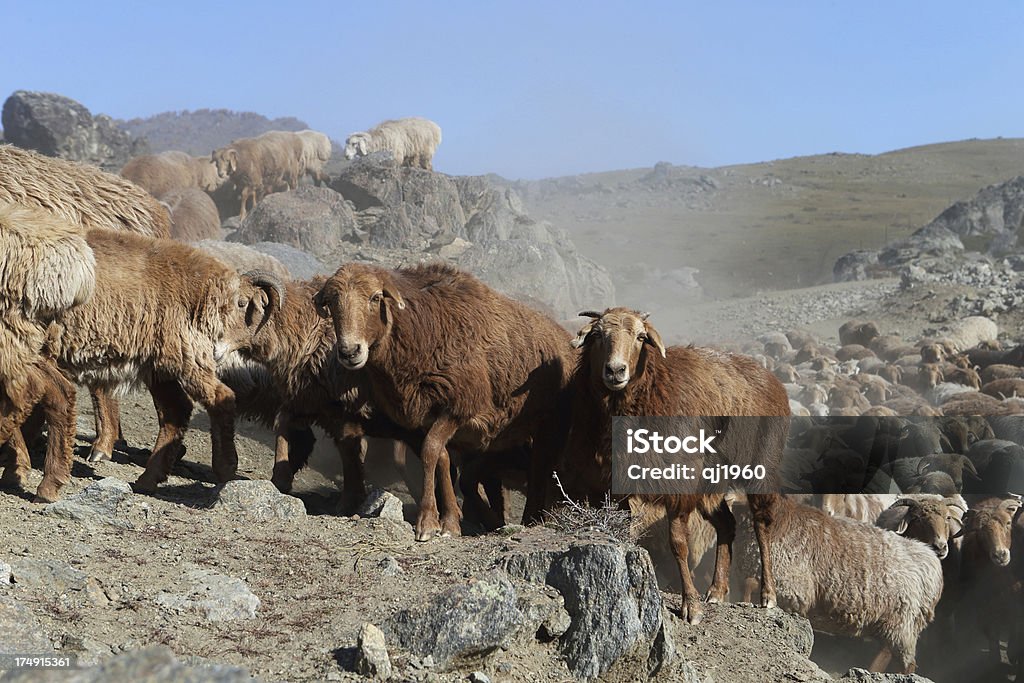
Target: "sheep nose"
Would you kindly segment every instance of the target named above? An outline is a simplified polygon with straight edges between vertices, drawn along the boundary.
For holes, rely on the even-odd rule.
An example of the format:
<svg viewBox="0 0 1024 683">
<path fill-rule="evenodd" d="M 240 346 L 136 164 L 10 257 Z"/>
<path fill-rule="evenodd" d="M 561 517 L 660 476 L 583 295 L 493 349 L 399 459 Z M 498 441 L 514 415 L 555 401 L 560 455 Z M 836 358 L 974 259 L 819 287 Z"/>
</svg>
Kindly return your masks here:
<svg viewBox="0 0 1024 683">
<path fill-rule="evenodd" d="M 352 359 L 358 357 L 362 351 L 362 344 L 358 343 L 354 344 L 344 345 L 339 344 L 338 351 L 341 356 L 346 359 Z"/>
<path fill-rule="evenodd" d="M 945 543 L 940 543 L 935 546 L 936 553 L 939 559 L 944 559 L 948 554 L 948 545 Z"/>
<path fill-rule="evenodd" d="M 604 373 L 606 377 L 618 381 L 624 380 L 626 376 L 626 365 L 623 363 L 607 363 L 604 369 Z"/>
<path fill-rule="evenodd" d="M 993 552 L 993 559 L 994 563 L 1000 566 L 1004 566 L 1009 563 L 1010 557 L 1010 553 L 1008 549 L 1001 549 Z"/>
</svg>

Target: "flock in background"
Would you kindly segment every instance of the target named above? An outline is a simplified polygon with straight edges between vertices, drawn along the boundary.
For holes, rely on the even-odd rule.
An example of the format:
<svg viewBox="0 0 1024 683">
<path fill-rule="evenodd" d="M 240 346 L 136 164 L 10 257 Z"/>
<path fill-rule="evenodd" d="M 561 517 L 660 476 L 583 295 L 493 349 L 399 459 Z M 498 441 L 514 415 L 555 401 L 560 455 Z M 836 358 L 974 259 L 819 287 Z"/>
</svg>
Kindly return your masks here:
<svg viewBox="0 0 1024 683">
<path fill-rule="evenodd" d="M 490 530 L 505 524 L 505 487 L 526 481 L 525 523 L 540 522 L 556 500 L 550 483 L 555 472 L 571 497 L 600 504 L 610 488 L 611 417 L 618 415 L 793 416 L 785 477 L 811 483 L 826 496 L 688 494 L 630 500 L 640 521 L 662 520 L 667 532 L 645 540 L 678 569 L 684 619 L 699 623 L 703 604 L 693 579 L 704 552 L 715 546 L 707 602 L 726 600 L 734 544 L 746 598 L 760 587 L 760 605 L 797 611 L 821 631 L 876 639 L 882 647 L 871 668 L 914 671 L 919 636 L 936 639 L 936 652 L 949 648 L 952 631 L 985 634 L 990 656 L 999 659 L 1004 638 L 1009 659 L 1023 666 L 1024 530 L 1014 479 L 1024 460 L 1024 399 L 1024 348 L 1000 349 L 994 322 L 968 318 L 939 339 L 905 342 L 862 320 L 843 325 L 836 349 L 801 331 L 767 336 L 752 346 L 714 349 L 665 345 L 647 315 L 624 307 L 589 312 L 575 337 L 553 319 L 484 285 L 470 274 L 439 263 L 392 270 L 359 263 L 343 264 L 332 277 L 293 282 L 276 273 L 239 267 L 186 242 L 220 237 L 219 213 L 209 194 L 230 183 L 243 216 L 268 194 L 296 188 L 303 177 L 324 184 L 332 143 L 322 132 L 274 132 L 235 141 L 203 158 L 172 151 L 131 160 L 119 176 L 6 145 L 0 147 L 0 429 L 2 485 L 23 489 L 31 466 L 28 446 L 46 425 L 46 455 L 37 501 L 54 501 L 70 478 L 74 439 L 76 384 L 87 387 L 93 398 L 97 434 L 88 459 L 108 460 L 120 435 L 117 395 L 144 387 L 154 399 L 159 425 L 149 460 L 133 486 L 140 492 L 154 492 L 181 457 L 194 401 L 210 415 L 213 473 L 219 483 L 236 476 L 235 420 L 255 419 L 275 429 L 273 482 L 285 493 L 311 453 L 315 424 L 335 442 L 344 466 L 344 498 L 353 506 L 365 495 L 366 436 L 407 444 L 424 462 L 416 539 L 461 535 L 463 512 Z M 426 119 L 400 119 L 348 137 L 346 159 L 388 150 L 398 164 L 430 170 L 442 131 Z M 736 464 L 780 463 L 787 430 L 778 428 L 732 435 L 741 446 L 728 451 Z M 849 417 L 847 423 L 815 421 L 828 415 Z"/>
</svg>

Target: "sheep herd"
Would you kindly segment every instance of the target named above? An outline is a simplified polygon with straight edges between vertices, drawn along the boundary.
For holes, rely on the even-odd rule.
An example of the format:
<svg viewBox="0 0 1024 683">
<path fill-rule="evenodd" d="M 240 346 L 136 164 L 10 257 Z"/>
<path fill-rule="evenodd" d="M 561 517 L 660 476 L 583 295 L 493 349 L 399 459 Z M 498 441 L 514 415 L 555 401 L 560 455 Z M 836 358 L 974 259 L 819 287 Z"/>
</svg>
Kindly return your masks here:
<svg viewBox="0 0 1024 683">
<path fill-rule="evenodd" d="M 177 211 L 205 211 L 200 198 L 229 180 L 238 191 L 243 214 L 269 193 L 295 187 L 303 176 L 322 184 L 331 141 L 312 130 L 239 140 L 202 158 L 171 152 L 134 160 L 118 175 L 0 145 L 0 445 L 1 484 L 21 489 L 31 466 L 27 445 L 46 425 L 47 447 L 37 501 L 54 501 L 71 476 L 76 383 L 92 393 L 97 429 L 89 460 L 108 459 L 120 432 L 117 396 L 135 387 L 151 393 L 159 431 L 135 490 L 154 492 L 185 452 L 183 442 L 195 401 L 210 415 L 213 471 L 218 483 L 236 477 L 235 422 L 240 416 L 261 421 L 275 430 L 273 482 L 285 494 L 310 455 L 315 424 L 333 440 L 344 465 L 344 501 L 353 508 L 365 495 L 366 436 L 407 444 L 423 461 L 422 493 L 415 528 L 417 541 L 460 535 L 464 511 L 490 530 L 506 523 L 504 488 L 518 478 L 526 481 L 525 523 L 539 523 L 554 504 L 553 473 L 572 498 L 600 503 L 610 491 L 613 416 L 683 416 L 718 420 L 732 465 L 766 465 L 779 477 L 773 490 L 644 496 L 628 501 L 667 521 L 668 535 L 650 540 L 671 555 L 682 586 L 682 617 L 695 625 L 704 613 L 695 581 L 703 553 L 714 545 L 707 602 L 724 601 L 735 578 L 747 600 L 759 589 L 761 606 L 797 611 L 823 632 L 875 638 L 881 648 L 871 667 L 915 670 L 918 639 L 953 627 L 979 630 L 997 659 L 1005 638 L 1011 660 L 1020 652 L 1024 550 L 1018 483 L 1024 478 L 1024 402 L 1024 350 L 1000 348 L 992 320 L 969 318 L 930 339 L 907 343 L 866 320 L 844 324 L 837 349 L 803 331 L 768 335 L 751 346 L 711 348 L 666 346 L 647 314 L 622 307 L 589 312 L 575 337 L 546 315 L 500 294 L 467 273 L 439 263 L 392 270 L 360 263 L 345 263 L 330 277 L 297 282 L 265 270 L 240 270 L 188 243 L 202 232 L 175 230 Z M 389 148 L 399 163 L 429 168 L 441 131 L 433 122 L 418 119 L 386 123 L 348 139 L 346 157 Z M 767 427 L 750 431 L 725 416 L 773 416 Z"/>
</svg>

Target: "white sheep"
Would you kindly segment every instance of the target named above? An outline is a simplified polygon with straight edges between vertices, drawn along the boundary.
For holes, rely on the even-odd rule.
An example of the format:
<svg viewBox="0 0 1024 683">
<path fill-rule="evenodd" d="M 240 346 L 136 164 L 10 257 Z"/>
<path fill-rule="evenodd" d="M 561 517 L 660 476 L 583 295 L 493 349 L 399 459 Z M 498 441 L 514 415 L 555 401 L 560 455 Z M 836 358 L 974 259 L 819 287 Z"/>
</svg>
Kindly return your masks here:
<svg viewBox="0 0 1024 683">
<path fill-rule="evenodd" d="M 783 496 L 776 506 L 773 517 L 771 554 L 779 606 L 808 618 L 814 629 L 835 635 L 875 637 L 884 646 L 871 665 L 872 670 L 884 672 L 894 654 L 898 658 L 905 673 L 912 673 L 916 666 L 916 646 L 919 635 L 933 619 L 943 586 L 942 566 L 934 551 L 925 544 L 861 522 L 830 516 L 818 509 L 795 503 Z M 757 546 L 745 523 L 737 523 L 738 560 L 746 576 L 755 576 L 761 570 Z M 748 580 L 747 592 L 753 588 Z"/>
<path fill-rule="evenodd" d="M 942 339 L 951 343 L 956 350 L 963 351 L 973 348 L 985 341 L 997 340 L 998 334 L 998 326 L 991 319 L 981 316 L 972 316 L 963 319 L 949 326 L 948 330 L 942 330 Z"/>
<path fill-rule="evenodd" d="M 317 186 L 326 183 L 328 179 L 323 169 L 326 162 L 330 160 L 332 152 L 332 144 L 327 135 L 317 131 L 308 129 L 295 133 L 302 141 L 302 152 L 300 156 L 300 175 L 308 174 Z"/>
<path fill-rule="evenodd" d="M 441 128 L 435 123 L 426 119 L 415 117 L 382 122 L 368 131 L 352 133 L 347 139 L 344 153 L 346 160 L 384 150 L 390 151 L 399 165 L 417 167 L 432 171 L 432 158 L 442 139 Z"/>
</svg>

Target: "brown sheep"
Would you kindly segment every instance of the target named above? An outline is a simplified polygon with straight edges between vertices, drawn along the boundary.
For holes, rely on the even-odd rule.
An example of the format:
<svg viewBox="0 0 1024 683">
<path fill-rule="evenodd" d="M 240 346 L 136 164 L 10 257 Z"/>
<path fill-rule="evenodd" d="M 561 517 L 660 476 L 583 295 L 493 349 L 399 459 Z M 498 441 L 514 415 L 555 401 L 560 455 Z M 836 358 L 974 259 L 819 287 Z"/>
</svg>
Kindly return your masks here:
<svg viewBox="0 0 1024 683">
<path fill-rule="evenodd" d="M 75 225 L 80 225 L 84 230 L 99 229 L 131 232 L 157 237 L 167 237 L 170 233 L 170 219 L 166 209 L 140 187 L 118 176 L 104 172 L 92 166 L 49 157 L 9 145 L 0 145 L 0 199 L 26 206 L 43 208 Z"/>
<path fill-rule="evenodd" d="M 1024 397 L 1024 379 L 1020 378 L 1008 378 L 991 381 L 980 387 L 981 393 L 1000 399 L 1014 397 Z"/>
<path fill-rule="evenodd" d="M 223 181 L 231 180 L 238 193 L 241 204 L 239 217 L 244 219 L 250 209 L 269 193 L 295 188 L 298 180 L 299 170 L 298 156 L 302 154 L 302 141 L 296 138 L 297 147 L 284 137 L 266 133 L 258 138 L 244 138 L 234 141 L 229 145 L 212 152 L 211 157 L 217 169 L 219 178 Z"/>
<path fill-rule="evenodd" d="M 838 361 L 859 360 L 875 356 L 874 352 L 864 346 L 857 344 L 849 344 L 842 346 L 836 350 L 835 356 Z"/>
<path fill-rule="evenodd" d="M 572 425 L 564 470 L 571 485 L 594 501 L 610 488 L 611 416 L 692 416 L 702 426 L 726 416 L 790 416 L 787 394 L 778 380 L 747 357 L 691 347 L 674 346 L 667 349 L 646 315 L 622 307 L 580 314 L 594 319 L 578 333 L 574 345 L 584 349 L 572 381 L 573 405 Z M 682 616 L 693 624 L 701 620 L 702 608 L 687 562 L 689 554 L 687 532 L 691 513 L 696 511 L 715 526 L 718 541 L 713 584 L 707 597 L 711 601 L 723 601 L 728 591 L 730 555 L 736 524 L 722 493 L 643 497 L 646 502 L 663 507 L 670 520 L 670 544 L 678 564 L 682 587 Z M 788 430 L 788 420 L 726 422 L 734 431 L 730 456 L 731 464 L 763 464 L 776 473 Z M 756 536 L 763 558 L 768 558 L 771 541 L 770 517 L 777 495 L 749 495 Z M 763 562 L 761 605 L 769 608 L 776 603 L 770 560 Z"/>
<path fill-rule="evenodd" d="M 998 379 L 1024 378 L 1024 367 L 1007 364 L 994 364 L 982 368 L 979 374 L 983 385 Z"/>
<path fill-rule="evenodd" d="M 1016 498 L 989 498 L 975 503 L 964 516 L 964 531 L 961 551 L 960 594 L 957 611 L 958 623 L 974 625 L 988 637 L 990 654 L 995 662 L 1000 663 L 1000 634 L 1003 629 L 1013 628 L 1016 618 L 1015 601 L 1006 599 L 1014 593 L 1014 576 L 1010 566 L 1014 520 L 1021 507 L 1021 501 Z"/>
<path fill-rule="evenodd" d="M 840 344 L 844 346 L 850 344 L 858 344 L 867 348 L 874 339 L 880 335 L 878 325 L 872 321 L 851 320 L 845 323 L 840 327 L 839 332 Z"/>
<path fill-rule="evenodd" d="M 955 367 L 948 369 L 944 369 L 943 376 L 945 381 L 971 387 L 975 389 L 981 389 L 982 383 L 979 374 L 974 368 Z"/>
<path fill-rule="evenodd" d="M 214 192 L 222 182 L 218 175 L 216 167 L 209 157 L 193 157 L 181 151 L 167 151 L 159 154 L 137 157 L 128 161 L 120 171 L 120 175 L 148 191 L 153 197 L 162 198 L 171 192 L 193 188 L 206 192 Z"/>
<path fill-rule="evenodd" d="M 319 312 L 333 319 L 340 365 L 352 371 L 366 367 L 371 400 L 376 409 L 403 428 L 426 432 L 422 450 L 424 483 L 416 534 L 418 540 L 427 540 L 438 533 L 459 535 L 461 515 L 450 476 L 448 446 L 475 452 L 509 451 L 532 441 L 531 467 L 524 521 L 537 522 L 546 504 L 546 491 L 567 430 L 567 401 L 564 394 L 575 361 L 567 332 L 547 316 L 497 293 L 470 275 L 446 265 L 430 264 L 392 271 L 368 265 L 345 264 L 329 279 L 314 298 Z M 444 516 L 439 519 L 434 479 L 439 476 Z"/>
<path fill-rule="evenodd" d="M 220 220 L 216 205 L 207 193 L 195 188 L 186 188 L 168 192 L 160 197 L 161 202 L 166 206 L 171 216 L 171 238 L 185 242 L 192 242 L 208 239 L 220 240 L 222 236 Z"/>
<path fill-rule="evenodd" d="M 160 420 L 160 430 L 147 467 L 135 484 L 136 490 L 151 491 L 165 479 L 184 451 L 182 441 L 192 410 L 192 400 L 201 402 L 210 416 L 214 474 L 221 483 L 233 477 L 238 462 L 234 444 L 235 394 L 217 377 L 217 361 L 224 353 L 217 348 L 232 318 L 244 316 L 246 300 L 239 297 L 240 276 L 232 269 L 198 250 L 170 240 L 162 240 L 94 229 L 86 235 L 97 262 L 96 291 L 89 301 L 67 313 L 60 321 L 59 330 L 50 343 L 61 368 L 76 380 L 91 387 L 112 390 L 145 383 L 151 392 Z"/>
<path fill-rule="evenodd" d="M 1007 350 L 996 350 L 979 347 L 972 348 L 965 351 L 965 354 L 969 359 L 972 364 L 984 368 L 996 364 L 1011 365 L 1020 367 L 1024 365 L 1024 345 L 1019 345 Z"/>
<path fill-rule="evenodd" d="M 37 489 L 37 501 L 53 501 L 70 478 L 75 421 L 74 416 L 75 389 L 43 352 L 49 332 L 48 322 L 91 297 L 95 286 L 95 259 L 79 227 L 41 209 L 0 202 L 0 365 L 0 444 L 11 440 L 14 461 L 6 465 L 0 483 L 18 488 L 24 487 L 24 477 L 31 465 L 26 447 L 19 428 L 37 403 L 41 404 L 49 432 L 43 480 Z"/>
</svg>

